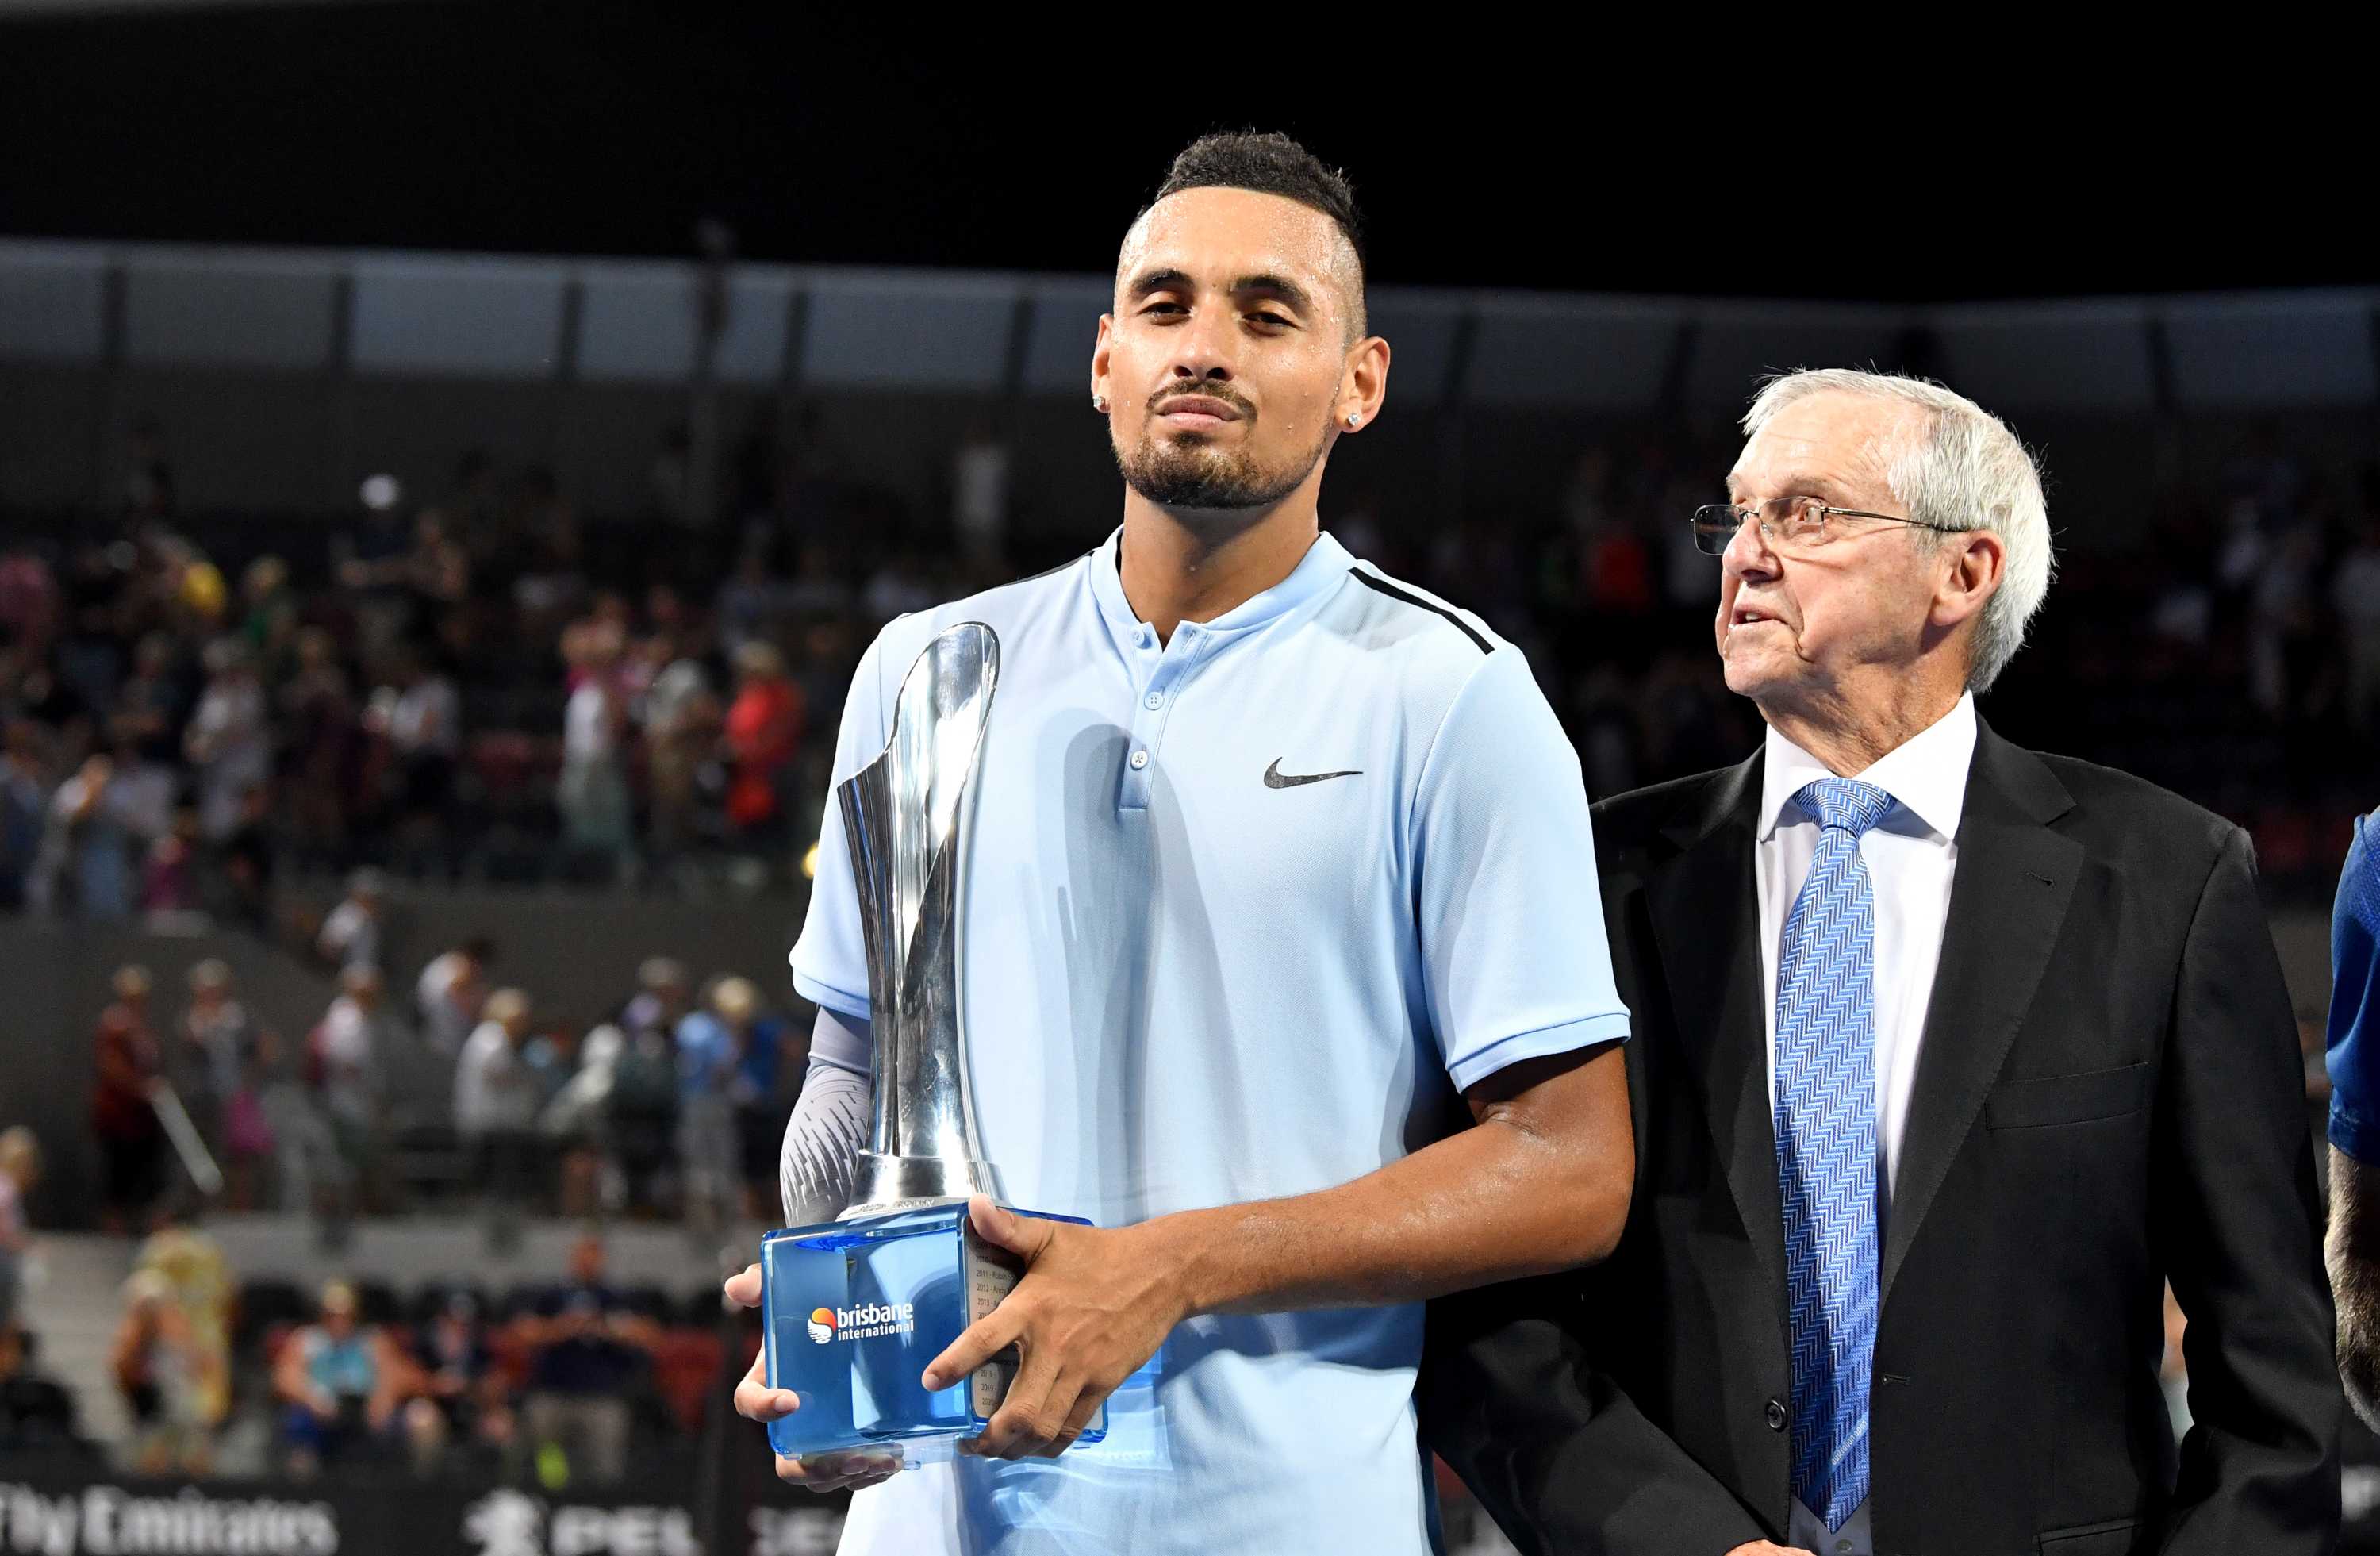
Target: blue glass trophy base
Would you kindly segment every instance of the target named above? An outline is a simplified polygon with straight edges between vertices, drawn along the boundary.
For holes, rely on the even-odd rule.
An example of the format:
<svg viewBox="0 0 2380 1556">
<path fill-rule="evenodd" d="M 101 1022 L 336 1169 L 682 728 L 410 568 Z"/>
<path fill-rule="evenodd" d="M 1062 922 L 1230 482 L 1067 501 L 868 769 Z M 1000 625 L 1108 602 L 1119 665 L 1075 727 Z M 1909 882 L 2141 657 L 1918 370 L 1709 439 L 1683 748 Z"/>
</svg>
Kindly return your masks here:
<svg viewBox="0 0 2380 1556">
<path fill-rule="evenodd" d="M 962 1201 L 769 1233 L 761 1241 L 765 1374 L 770 1388 L 795 1392 L 800 1408 L 769 1425 L 770 1441 L 778 1455 L 796 1456 L 899 1446 L 910 1465 L 951 1458 L 957 1441 L 980 1433 L 1003 1399 L 1016 1366 L 1014 1349 L 950 1388 L 929 1392 L 920 1381 L 924 1368 L 976 1319 L 994 1308 L 1022 1273 L 1018 1258 L 976 1236 Z M 1105 1436 L 1104 1404 L 1077 1440 L 1093 1443 Z M 1050 1215 L 1039 1218 L 1087 1225 L 1081 1218 Z"/>
</svg>

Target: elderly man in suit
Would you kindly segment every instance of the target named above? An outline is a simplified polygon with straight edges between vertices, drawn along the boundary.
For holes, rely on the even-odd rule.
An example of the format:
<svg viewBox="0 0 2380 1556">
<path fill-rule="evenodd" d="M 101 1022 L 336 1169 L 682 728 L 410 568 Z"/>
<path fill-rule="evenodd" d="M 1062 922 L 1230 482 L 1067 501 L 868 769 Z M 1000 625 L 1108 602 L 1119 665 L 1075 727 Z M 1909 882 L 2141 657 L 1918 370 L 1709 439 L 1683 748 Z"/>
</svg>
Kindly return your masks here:
<svg viewBox="0 0 2380 1556">
<path fill-rule="evenodd" d="M 1594 815 L 1608 926 L 1638 1038 L 1628 1054 L 1638 1145 L 1634 1203 L 1618 1253 L 1598 1270 L 1439 1303 L 1421 1388 L 1426 1432 L 1525 1550 L 1712 1556 L 1801 1550 L 1829 1555 L 2316 1553 L 2337 1538 L 2340 1401 L 2292 1015 L 2240 828 L 2122 772 L 2017 748 L 1990 731 L 1973 705 L 2017 650 L 2050 581 L 2051 542 L 2036 466 L 2004 423 L 1939 385 L 1864 372 L 1819 370 L 1778 378 L 1753 403 L 1727 501 L 1694 515 L 1696 538 L 1721 561 L 1715 637 L 1730 689 L 1755 700 L 1767 726 L 1764 748 L 1737 766 L 1605 800 Z M 2158 1383 L 2165 1283 L 2186 1310 L 2193 1429 L 2176 1445 Z"/>
</svg>

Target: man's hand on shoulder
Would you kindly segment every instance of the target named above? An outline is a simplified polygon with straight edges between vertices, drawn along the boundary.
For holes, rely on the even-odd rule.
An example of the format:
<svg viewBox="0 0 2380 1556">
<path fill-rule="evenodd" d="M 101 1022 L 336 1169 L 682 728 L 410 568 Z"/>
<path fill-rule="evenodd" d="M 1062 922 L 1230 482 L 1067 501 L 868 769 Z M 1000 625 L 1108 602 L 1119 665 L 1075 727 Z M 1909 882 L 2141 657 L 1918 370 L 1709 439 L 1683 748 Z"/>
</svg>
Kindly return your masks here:
<svg viewBox="0 0 2380 1556">
<path fill-rule="evenodd" d="M 1014 1214 L 979 1195 L 970 1202 L 969 1214 L 978 1235 L 1025 1258 L 1026 1272 L 993 1312 L 972 1325 L 927 1368 L 922 1380 L 929 1390 L 948 1388 L 1013 1344 L 1019 1352 L 1019 1368 L 1005 1399 L 981 1435 L 960 1445 L 970 1455 L 1000 1458 L 1054 1457 L 1074 1442 L 1104 1400 L 1152 1354 L 1186 1313 L 1173 1235 L 1160 1222 L 1116 1229 L 1095 1228 Z"/>
</svg>

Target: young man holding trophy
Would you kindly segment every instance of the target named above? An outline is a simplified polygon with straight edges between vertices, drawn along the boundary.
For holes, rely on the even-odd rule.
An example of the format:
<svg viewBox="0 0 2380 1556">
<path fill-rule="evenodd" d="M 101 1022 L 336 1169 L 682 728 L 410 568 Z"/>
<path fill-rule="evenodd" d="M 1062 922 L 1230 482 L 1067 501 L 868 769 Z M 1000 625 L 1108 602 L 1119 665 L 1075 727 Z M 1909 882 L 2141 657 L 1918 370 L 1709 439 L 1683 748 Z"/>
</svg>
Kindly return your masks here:
<svg viewBox="0 0 2380 1556">
<path fill-rule="evenodd" d="M 956 1399 L 980 1367 L 1004 1380 L 948 1463 L 895 1442 L 779 1458 L 784 1477 L 821 1488 L 856 1484 L 846 1552 L 1426 1552 L 1434 1516 L 1411 1403 L 1427 1296 L 1597 1259 L 1620 1234 L 1633 1165 L 1614 991 L 1579 764 L 1518 651 L 1469 615 L 1369 569 L 1318 528 L 1318 493 L 1330 448 L 1381 412 L 1390 348 L 1366 330 L 1359 229 L 1345 181 L 1282 136 L 1222 135 L 1192 145 L 1123 241 L 1112 312 L 1099 322 L 1090 385 L 1127 487 L 1121 529 L 1069 566 L 889 624 L 862 662 L 844 709 L 813 902 L 792 959 L 795 987 L 820 1008 L 810 1076 L 784 1143 L 787 1221 L 852 1228 L 787 1235 L 840 1270 L 923 1227 L 1023 1272 L 1006 1299 L 976 1298 L 934 1348 L 916 1343 L 932 1298 L 853 1285 L 850 1306 L 770 1291 L 771 1350 L 736 1392 L 739 1411 L 791 1434 L 803 1409 L 882 1416 L 893 1392 Z M 910 1348 L 918 1372 L 812 1386 L 855 1331 Z M 727 1283 L 738 1302 L 762 1300 L 759 1265 Z"/>
</svg>

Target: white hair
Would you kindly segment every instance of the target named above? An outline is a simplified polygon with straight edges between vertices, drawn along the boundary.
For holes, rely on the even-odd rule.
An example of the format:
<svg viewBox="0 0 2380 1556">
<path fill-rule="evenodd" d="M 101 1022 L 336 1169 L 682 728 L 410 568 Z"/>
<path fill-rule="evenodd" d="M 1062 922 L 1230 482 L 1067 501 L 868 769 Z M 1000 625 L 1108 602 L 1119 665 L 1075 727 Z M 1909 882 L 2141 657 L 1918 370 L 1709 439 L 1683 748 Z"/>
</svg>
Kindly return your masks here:
<svg viewBox="0 0 2380 1556">
<path fill-rule="evenodd" d="M 1765 383 L 1742 421 L 1747 437 L 1755 436 L 1784 407 L 1818 394 L 1839 393 L 1914 406 L 1926 412 L 1920 426 L 1896 448 L 1882 452 L 1886 483 L 1912 518 L 1948 531 L 1988 530 L 2000 537 L 2006 556 L 1998 589 L 1985 604 L 1973 640 L 1967 684 L 1975 692 L 1985 692 L 2022 646 L 2028 625 L 2043 602 L 2054 570 L 2053 548 L 2038 463 L 2006 424 L 1961 395 L 1930 381 L 1851 369 L 1819 369 L 1779 374 Z"/>
</svg>

